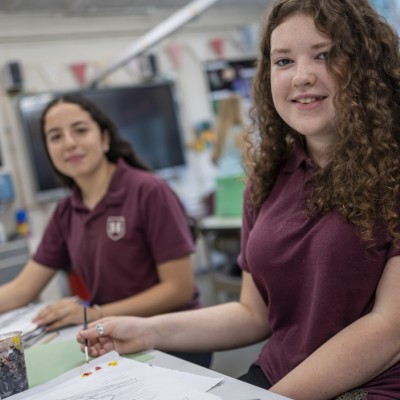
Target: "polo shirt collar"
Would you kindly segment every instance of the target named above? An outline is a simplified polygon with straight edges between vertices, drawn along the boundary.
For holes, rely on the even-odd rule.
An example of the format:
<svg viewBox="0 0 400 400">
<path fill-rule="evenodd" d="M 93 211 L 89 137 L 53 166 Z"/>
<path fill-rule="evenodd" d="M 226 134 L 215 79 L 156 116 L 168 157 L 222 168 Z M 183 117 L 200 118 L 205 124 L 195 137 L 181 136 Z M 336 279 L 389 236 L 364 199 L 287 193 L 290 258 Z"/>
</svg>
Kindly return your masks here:
<svg viewBox="0 0 400 400">
<path fill-rule="evenodd" d="M 126 189 L 125 179 L 124 178 L 131 168 L 122 158 L 119 158 L 116 163 L 116 168 L 114 173 L 111 179 L 107 194 L 106 195 L 106 201 L 107 205 L 111 205 L 120 204 L 124 201 L 125 197 Z"/>
<path fill-rule="evenodd" d="M 119 158 L 116 163 L 116 168 L 110 182 L 109 187 L 105 196 L 100 202 L 106 205 L 111 205 L 120 204 L 123 202 L 125 195 L 125 185 L 120 183 L 123 181 L 123 177 L 130 167 L 127 164 L 122 158 Z M 87 208 L 82 201 L 81 191 L 77 185 L 72 188 L 71 199 L 71 204 L 75 209 L 80 210 L 87 210 Z"/>
<path fill-rule="evenodd" d="M 290 151 L 287 161 L 283 167 L 282 170 L 287 173 L 291 173 L 298 169 L 302 167 L 306 169 L 316 169 L 317 167 L 315 163 L 307 154 L 304 147 L 304 144 L 297 140 Z"/>
<path fill-rule="evenodd" d="M 72 189 L 71 197 L 71 204 L 73 208 L 78 209 L 86 209 L 86 207 L 82 202 L 82 198 L 80 190 L 77 185 L 74 185 Z"/>
</svg>

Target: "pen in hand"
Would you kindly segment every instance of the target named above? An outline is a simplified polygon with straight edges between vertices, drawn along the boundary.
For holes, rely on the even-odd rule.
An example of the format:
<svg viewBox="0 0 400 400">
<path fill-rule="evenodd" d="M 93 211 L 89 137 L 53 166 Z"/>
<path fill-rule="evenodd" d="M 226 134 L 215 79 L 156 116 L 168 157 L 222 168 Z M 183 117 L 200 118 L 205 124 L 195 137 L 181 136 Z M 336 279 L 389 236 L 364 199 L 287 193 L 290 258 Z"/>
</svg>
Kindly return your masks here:
<svg viewBox="0 0 400 400">
<path fill-rule="evenodd" d="M 85 356 L 87 365 L 89 363 L 88 346 L 88 339 L 86 338 L 84 342 Z M 83 327 L 85 331 L 87 328 L 87 308 L 86 304 L 83 305 L 84 317 L 84 325 Z"/>
</svg>

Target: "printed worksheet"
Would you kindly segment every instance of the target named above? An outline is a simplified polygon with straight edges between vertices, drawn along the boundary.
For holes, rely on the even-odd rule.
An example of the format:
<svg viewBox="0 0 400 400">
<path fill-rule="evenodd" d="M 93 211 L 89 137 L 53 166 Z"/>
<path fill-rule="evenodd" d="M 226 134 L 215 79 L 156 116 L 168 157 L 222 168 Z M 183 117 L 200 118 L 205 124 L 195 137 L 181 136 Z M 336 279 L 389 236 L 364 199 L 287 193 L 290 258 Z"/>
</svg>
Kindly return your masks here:
<svg viewBox="0 0 400 400">
<path fill-rule="evenodd" d="M 111 352 L 80 367 L 74 369 L 46 383 L 8 398 L 12 400 L 22 399 L 27 400 L 111 400 L 215 400 L 221 400 L 218 396 L 195 389 L 187 383 L 172 375 L 160 368 L 156 368 L 136 361 L 121 357 L 115 352 Z M 222 380 L 214 378 L 210 378 L 210 388 Z"/>
<path fill-rule="evenodd" d="M 6 333 L 16 331 L 22 331 L 22 334 L 32 331 L 37 328 L 37 325 L 31 322 L 31 321 L 37 314 L 41 309 L 45 307 L 45 302 L 40 304 L 30 304 L 27 306 L 23 307 L 1 314 L 0 315 L 0 333 Z"/>
</svg>

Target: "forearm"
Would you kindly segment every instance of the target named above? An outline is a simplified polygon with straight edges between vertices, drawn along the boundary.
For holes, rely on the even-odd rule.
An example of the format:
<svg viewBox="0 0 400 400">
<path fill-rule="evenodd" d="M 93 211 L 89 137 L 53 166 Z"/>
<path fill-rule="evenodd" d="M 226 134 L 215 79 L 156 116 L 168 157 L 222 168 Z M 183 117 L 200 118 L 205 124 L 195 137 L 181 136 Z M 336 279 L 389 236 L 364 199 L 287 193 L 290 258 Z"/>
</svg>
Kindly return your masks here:
<svg viewBox="0 0 400 400">
<path fill-rule="evenodd" d="M 240 303 L 229 303 L 202 309 L 165 314 L 147 318 L 126 317 L 112 318 L 105 318 L 100 321 L 104 329 L 104 336 L 100 336 L 96 329 L 96 323 L 90 323 L 89 329 L 81 331 L 77 337 L 82 344 L 87 338 L 92 342 L 91 354 L 97 357 L 113 349 L 121 353 L 137 352 L 154 348 L 162 350 L 179 351 L 211 351 L 228 349 L 248 345 L 263 340 L 269 335 L 271 330 L 267 321 L 268 309 L 257 290 L 251 276 L 244 271 Z"/>
<path fill-rule="evenodd" d="M 0 312 L 2 312 L 23 306 L 37 299 L 41 291 L 55 274 L 56 271 L 30 260 L 16 278 L 4 285 L 0 287 Z"/>
<path fill-rule="evenodd" d="M 269 330 L 268 326 L 264 320 L 257 317 L 251 310 L 241 303 L 233 302 L 198 310 L 157 316 L 149 318 L 148 322 L 151 326 L 153 347 L 162 350 L 191 351 L 213 351 L 229 349 L 243 346 L 258 342 L 266 338 L 269 334 Z"/>
<path fill-rule="evenodd" d="M 27 304 L 32 301 L 32 300 L 27 292 L 23 290 L 20 290 L 14 281 L 11 281 L 1 286 L 0 287 L 0 313 L 1 313 L 21 307 Z"/>
<path fill-rule="evenodd" d="M 101 306 L 101 310 L 102 316 L 109 316 L 126 315 L 146 317 L 175 311 L 183 308 L 192 300 L 195 288 L 194 285 L 189 285 L 185 287 L 179 288 L 168 282 L 164 282 L 153 286 L 150 288 L 134 296 L 118 301 L 106 304 Z"/>
<path fill-rule="evenodd" d="M 317 350 L 296 368 L 270 389 L 275 392 L 299 400 L 315 400 L 330 399 L 359 386 L 367 382 L 400 360 L 400 332 L 377 313 L 371 313 L 351 325 L 336 335 Z"/>
</svg>

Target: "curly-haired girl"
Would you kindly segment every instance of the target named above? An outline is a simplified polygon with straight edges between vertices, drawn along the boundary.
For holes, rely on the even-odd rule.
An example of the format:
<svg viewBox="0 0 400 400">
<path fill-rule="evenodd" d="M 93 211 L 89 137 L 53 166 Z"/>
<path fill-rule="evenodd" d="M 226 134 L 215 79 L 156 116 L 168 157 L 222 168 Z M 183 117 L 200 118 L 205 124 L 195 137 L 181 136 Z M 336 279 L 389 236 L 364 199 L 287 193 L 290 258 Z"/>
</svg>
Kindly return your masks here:
<svg viewBox="0 0 400 400">
<path fill-rule="evenodd" d="M 243 270 L 243 283 L 240 301 L 169 317 L 161 316 L 148 319 L 104 320 L 103 341 L 94 329 L 79 334 L 80 342 L 88 337 L 93 345 L 93 354 L 98 355 L 113 348 L 124 351 L 156 347 L 160 349 L 224 349 L 250 344 L 269 337 L 257 361 L 242 379 L 293 399 L 400 399 L 400 289 L 400 224 L 399 211 L 400 189 L 400 55 L 397 35 L 365 0 L 275 0 L 262 34 L 261 51 L 254 87 L 254 138 L 248 139 L 247 156 L 248 186 L 245 195 L 240 263 Z"/>
</svg>

